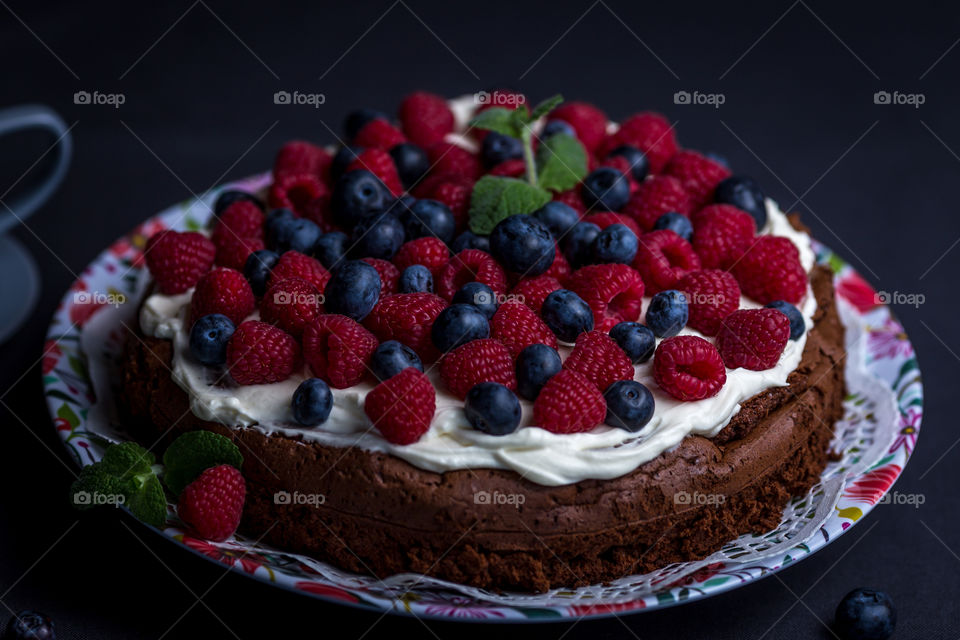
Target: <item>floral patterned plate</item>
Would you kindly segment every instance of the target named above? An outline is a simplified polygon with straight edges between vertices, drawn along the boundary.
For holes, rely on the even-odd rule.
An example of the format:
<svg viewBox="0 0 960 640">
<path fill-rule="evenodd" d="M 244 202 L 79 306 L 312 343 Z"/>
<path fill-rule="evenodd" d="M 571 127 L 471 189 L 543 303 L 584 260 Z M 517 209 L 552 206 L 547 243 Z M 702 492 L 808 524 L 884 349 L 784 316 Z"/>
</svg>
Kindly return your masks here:
<svg viewBox="0 0 960 640">
<path fill-rule="evenodd" d="M 861 520 L 882 499 L 904 468 L 916 444 L 922 415 L 922 386 L 917 360 L 903 329 L 869 284 L 827 248 L 817 245 L 818 261 L 834 271 L 841 316 L 847 328 L 847 380 L 846 417 L 836 425 L 833 447 L 842 455 L 827 466 L 820 481 L 807 495 L 791 501 L 778 528 L 765 534 L 742 536 L 705 560 L 671 565 L 646 575 L 626 577 L 606 585 L 574 589 L 558 589 L 545 594 L 493 593 L 420 576 L 402 575 L 381 579 L 352 574 L 305 556 L 289 553 L 239 536 L 218 544 L 190 537 L 169 504 L 168 521 L 161 533 L 188 549 L 262 581 L 329 601 L 370 609 L 431 618 L 516 622 L 605 616 L 669 606 L 715 594 L 752 582 L 812 554 Z M 58 433 L 79 466 L 96 462 L 109 441 L 127 439 L 114 415 L 112 397 L 125 327 L 136 323 L 136 305 L 148 282 L 141 255 L 146 238 L 161 228 L 199 229 L 208 222 L 211 204 L 223 188 L 261 189 L 270 178 L 263 174 L 213 191 L 171 208 L 150 219 L 100 253 L 68 291 L 52 319 L 42 365 L 45 394 Z"/>
</svg>

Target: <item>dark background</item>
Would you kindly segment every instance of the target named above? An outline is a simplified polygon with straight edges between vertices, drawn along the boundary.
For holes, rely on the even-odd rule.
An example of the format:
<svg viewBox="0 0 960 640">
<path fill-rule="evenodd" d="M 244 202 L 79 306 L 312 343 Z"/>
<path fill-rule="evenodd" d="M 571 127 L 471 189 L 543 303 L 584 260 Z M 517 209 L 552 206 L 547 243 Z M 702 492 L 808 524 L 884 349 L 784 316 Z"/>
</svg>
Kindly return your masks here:
<svg viewBox="0 0 960 640">
<path fill-rule="evenodd" d="M 881 291 L 924 294 L 925 304 L 896 308 L 919 352 L 926 383 L 926 419 L 917 452 L 895 489 L 925 495 L 923 507 L 882 506 L 828 548 L 777 575 L 724 595 L 673 609 L 602 621 L 526 628 L 529 637 L 615 637 L 830 638 L 823 625 L 844 593 L 863 584 L 888 591 L 899 606 L 898 638 L 955 635 L 960 563 L 956 550 L 958 455 L 955 411 L 958 355 L 956 281 L 960 256 L 956 193 L 960 145 L 956 80 L 960 71 L 960 15 L 950 3 L 774 2 L 735 6 L 712 2 L 476 3 L 400 1 L 395 3 L 169 3 L 148 10 L 145 4 L 1 1 L 0 6 L 0 106 L 29 102 L 49 103 L 73 126 L 75 158 L 66 182 L 46 207 L 14 232 L 38 259 L 44 290 L 31 322 L 0 349 L 0 426 L 4 431 L 0 483 L 0 620 L 27 606 L 53 615 L 62 638 L 263 637 L 288 627 L 347 637 L 481 637 L 498 631 L 368 614 L 285 593 L 190 556 L 113 511 L 77 515 L 65 500 L 72 472 L 44 409 L 38 363 L 48 320 L 65 289 L 102 248 L 147 216 L 220 182 L 267 169 L 280 143 L 295 136 L 328 143 L 348 110 L 362 105 L 391 110 L 413 89 L 423 88 L 451 96 L 507 84 L 537 99 L 556 93 L 592 100 L 615 119 L 644 108 L 663 111 L 677 126 L 682 145 L 724 154 L 737 172 L 754 175 L 781 205 L 801 212 L 817 237 L 835 248 Z M 5 173 L 1 194 L 46 148 L 28 140 L 0 143 Z M 274 105 L 273 92 L 281 90 L 324 93 L 327 102 L 319 108 Z M 721 108 L 674 105 L 678 90 L 724 94 Z M 77 90 L 125 95 L 121 108 L 73 104 Z M 924 94 L 921 107 L 873 104 L 878 90 Z"/>
</svg>

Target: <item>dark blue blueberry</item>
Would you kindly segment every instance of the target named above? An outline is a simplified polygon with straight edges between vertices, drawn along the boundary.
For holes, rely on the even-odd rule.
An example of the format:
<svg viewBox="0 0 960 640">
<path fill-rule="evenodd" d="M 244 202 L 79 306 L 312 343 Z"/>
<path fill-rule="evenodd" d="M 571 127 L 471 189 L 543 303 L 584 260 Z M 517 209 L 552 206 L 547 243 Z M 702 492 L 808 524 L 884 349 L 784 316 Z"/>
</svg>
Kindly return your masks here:
<svg viewBox="0 0 960 640">
<path fill-rule="evenodd" d="M 859 588 L 847 594 L 836 609 L 834 630 L 845 640 L 885 640 L 893 634 L 897 617 L 894 605 L 890 597 L 885 592 L 864 588 Z"/>
<path fill-rule="evenodd" d="M 270 250 L 265 249 L 253 252 L 247 258 L 244 267 L 244 275 L 250 284 L 255 296 L 259 297 L 263 296 L 266 290 L 269 277 L 272 269 L 279 259 L 279 254 Z"/>
<path fill-rule="evenodd" d="M 522 214 L 508 216 L 496 225 L 490 235 L 491 254 L 506 269 L 525 276 L 535 276 L 543 273 L 552 265 L 555 255 L 555 241 L 547 226 L 533 216 Z"/>
<path fill-rule="evenodd" d="M 281 208 L 272 210 L 267 214 L 265 222 L 265 242 L 268 248 L 272 248 L 282 244 L 288 244 L 293 234 L 293 223 L 298 219 L 291 209 Z"/>
<path fill-rule="evenodd" d="M 611 329 L 609 334 L 629 357 L 634 364 L 638 364 L 648 361 L 653 354 L 656 346 L 656 338 L 652 330 L 636 322 L 620 322 Z"/>
<path fill-rule="evenodd" d="M 17 613 L 9 622 L 3 636 L 4 640 L 55 640 L 54 622 L 48 617 L 35 611 L 25 610 Z"/>
<path fill-rule="evenodd" d="M 457 303 L 445 308 L 436 318 L 431 331 L 432 342 L 442 352 L 448 352 L 470 341 L 489 337 L 489 326 L 487 318 L 479 309 L 471 304 L 461 304 Z"/>
<path fill-rule="evenodd" d="M 379 344 L 370 357 L 370 368 L 377 379 L 384 381 L 399 373 L 404 369 L 412 367 L 423 372 L 422 361 L 413 349 L 395 340 L 390 340 Z"/>
<path fill-rule="evenodd" d="M 397 217 L 388 213 L 363 220 L 356 225 L 353 230 L 353 245 L 350 251 L 353 256 L 359 258 L 367 257 L 386 260 L 391 260 L 405 240 L 405 229 Z"/>
<path fill-rule="evenodd" d="M 314 256 L 330 271 L 343 259 L 348 248 L 349 242 L 348 236 L 344 233 L 339 231 L 333 231 L 322 235 L 314 246 Z"/>
<path fill-rule="evenodd" d="M 610 426 L 616 427 L 633 432 L 638 431 L 649 422 L 654 412 L 655 401 L 652 394 L 647 387 L 640 383 L 632 380 L 620 380 L 611 384 L 604 392 L 607 408 L 605 423 Z"/>
<path fill-rule="evenodd" d="M 766 223 L 767 218 L 764 193 L 756 182 L 751 178 L 743 176 L 731 176 L 720 182 L 716 187 L 714 197 L 715 202 L 733 205 L 751 214 L 756 221 L 758 228 L 762 228 Z"/>
<path fill-rule="evenodd" d="M 521 407 L 517 396 L 504 385 L 494 382 L 481 382 L 472 387 L 468 392 L 465 399 L 464 410 L 467 419 L 474 428 L 487 434 L 497 436 L 513 433 L 519 425 L 521 417 Z"/>
<path fill-rule="evenodd" d="M 312 252 L 322 233 L 319 227 L 311 220 L 304 218 L 298 218 L 280 225 L 271 245 L 273 249 L 279 253 L 283 253 L 289 250 L 307 254 Z"/>
<path fill-rule="evenodd" d="M 556 349 L 544 344 L 533 344 L 524 348 L 517 357 L 516 366 L 517 387 L 519 395 L 526 399 L 533 401 L 547 381 L 559 372 L 562 368 L 562 361 Z"/>
<path fill-rule="evenodd" d="M 608 156 L 623 156 L 630 164 L 632 177 L 638 182 L 644 181 L 649 171 L 649 162 L 645 153 L 635 147 L 628 145 L 621 145 L 612 150 Z"/>
<path fill-rule="evenodd" d="M 331 412 L 333 404 L 333 396 L 327 383 L 317 378 L 310 378 L 303 381 L 294 392 L 291 405 L 294 418 L 301 425 L 311 427 L 321 424 L 327 420 Z"/>
<path fill-rule="evenodd" d="M 359 322 L 372 310 L 378 300 L 382 282 L 377 271 L 373 266 L 359 260 L 345 260 L 333 272 L 324 292 L 324 304 L 326 312 L 345 315 Z"/>
<path fill-rule="evenodd" d="M 426 152 L 420 147 L 412 143 L 401 143 L 390 149 L 389 153 L 395 165 L 403 186 L 408 189 L 418 181 L 431 167 Z"/>
<path fill-rule="evenodd" d="M 800 311 L 795 306 L 788 302 L 781 300 L 777 300 L 766 305 L 766 307 L 776 309 L 784 313 L 788 318 L 790 322 L 790 340 L 796 340 L 803 335 L 806 327 L 805 321 Z"/>
<path fill-rule="evenodd" d="M 551 201 L 533 213 L 532 215 L 547 227 L 556 239 L 563 238 L 568 231 L 579 221 L 580 217 L 579 213 L 574 209 L 565 203 L 557 201 Z"/>
<path fill-rule="evenodd" d="M 330 173 L 331 179 L 335 184 L 346 171 L 348 166 L 356 160 L 358 156 L 364 149 L 358 146 L 351 146 L 345 145 L 340 147 L 335 155 L 331 164 Z"/>
<path fill-rule="evenodd" d="M 419 264 L 415 264 L 404 269 L 399 280 L 399 293 L 434 292 L 434 283 L 431 271 L 426 267 Z"/>
<path fill-rule="evenodd" d="M 591 308 L 582 298 L 572 291 L 564 289 L 559 289 L 550 293 L 544 301 L 541 310 L 541 315 L 545 323 L 562 342 L 573 343 L 579 334 L 594 329 L 594 320 Z"/>
<path fill-rule="evenodd" d="M 400 212 L 400 219 L 404 226 L 408 240 L 435 235 L 446 243 L 452 242 L 455 231 L 455 220 L 451 211 L 444 203 L 435 200 L 421 199 L 414 202 Z"/>
<path fill-rule="evenodd" d="M 661 215 L 656 221 L 654 225 L 654 230 L 671 230 L 689 242 L 692 238 L 693 228 L 689 218 L 677 212 L 668 212 Z"/>
<path fill-rule="evenodd" d="M 625 176 L 617 170 L 611 167 L 601 167 L 591 172 L 584 180 L 581 195 L 583 201 L 588 210 L 599 211 L 618 211 L 629 201 L 630 191 L 629 182 Z"/>
<path fill-rule="evenodd" d="M 482 312 L 486 318 L 490 319 L 494 315 L 498 308 L 498 303 L 497 296 L 493 290 L 485 284 L 478 282 L 468 282 L 457 291 L 452 300 L 452 304 L 467 304 L 472 305 Z"/>
<path fill-rule="evenodd" d="M 456 238 L 451 246 L 451 251 L 455 254 L 465 249 L 477 249 L 490 253 L 489 236 L 478 235 L 470 231 L 465 231 Z"/>
<path fill-rule="evenodd" d="M 225 364 L 227 345 L 235 330 L 235 326 L 232 321 L 223 314 L 211 314 L 199 318 L 193 325 L 190 332 L 189 344 L 192 355 L 202 364 L 214 366 Z"/>
<path fill-rule="evenodd" d="M 616 223 L 604 228 L 597 237 L 594 243 L 594 260 L 599 263 L 615 263 L 628 264 L 632 263 L 638 249 L 638 240 L 636 234 L 623 224 Z"/>
<path fill-rule="evenodd" d="M 562 133 L 570 136 L 576 138 L 576 132 L 570 124 L 562 120 L 550 120 L 545 125 L 540 135 L 540 140 L 545 140 L 554 135 Z"/>
<path fill-rule="evenodd" d="M 389 117 L 384 113 L 378 110 L 369 108 L 360 108 L 349 113 L 345 118 L 343 128 L 348 139 L 353 139 L 362 128 L 371 121 L 379 118 L 389 121 Z"/>
<path fill-rule="evenodd" d="M 249 201 L 253 203 L 262 210 L 264 209 L 264 203 L 254 195 L 247 192 L 235 189 L 228 189 L 220 193 L 216 200 L 213 208 L 215 215 L 219 216 L 228 207 L 232 204 L 239 201 Z"/>
<path fill-rule="evenodd" d="M 576 269 L 592 262 L 593 256 L 593 243 L 601 231 L 598 225 L 590 222 L 579 222 L 572 227 L 567 235 L 562 238 L 561 242 L 565 256 L 572 267 Z"/>
<path fill-rule="evenodd" d="M 345 227 L 352 227 L 363 219 L 373 217 L 385 211 L 392 203 L 394 198 L 387 188 L 377 176 L 367 170 L 359 169 L 344 174 L 337 182 L 334 188 L 331 200 L 331 210 L 335 222 Z"/>
<path fill-rule="evenodd" d="M 522 158 L 523 154 L 523 144 L 519 139 L 493 131 L 489 131 L 485 136 L 482 144 L 480 155 L 486 167 L 491 168 L 504 161 L 511 159 Z"/>
<path fill-rule="evenodd" d="M 645 318 L 647 327 L 651 329 L 656 336 L 664 338 L 677 335 L 684 327 L 688 320 L 688 304 L 685 296 L 681 291 L 673 290 L 666 290 L 654 295 L 648 307 Z"/>
</svg>

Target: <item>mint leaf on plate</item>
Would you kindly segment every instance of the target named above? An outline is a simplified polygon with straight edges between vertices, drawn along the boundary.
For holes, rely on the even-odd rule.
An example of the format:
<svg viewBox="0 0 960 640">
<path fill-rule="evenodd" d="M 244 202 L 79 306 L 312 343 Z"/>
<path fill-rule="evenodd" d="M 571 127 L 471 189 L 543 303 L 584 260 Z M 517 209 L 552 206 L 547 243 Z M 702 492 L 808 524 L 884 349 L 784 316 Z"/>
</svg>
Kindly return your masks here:
<svg viewBox="0 0 960 640">
<path fill-rule="evenodd" d="M 550 201 L 551 197 L 546 190 L 519 179 L 487 175 L 478 180 L 472 192 L 469 214 L 471 231 L 483 235 L 488 235 L 500 221 L 511 215 L 532 213 Z"/>
<path fill-rule="evenodd" d="M 512 137 L 519 138 L 524 123 L 518 119 L 516 111 L 500 107 L 492 107 L 481 112 L 474 118 L 470 121 L 469 126 L 475 128 L 493 131 Z"/>
<path fill-rule="evenodd" d="M 193 431 L 181 435 L 168 447 L 162 458 L 165 466 L 164 482 L 173 493 L 179 496 L 183 489 L 201 474 L 206 469 L 228 463 L 240 470 L 243 462 L 243 457 L 238 447 L 226 437 L 209 431 Z"/>
<path fill-rule="evenodd" d="M 536 152 L 536 164 L 539 169 L 538 179 L 541 187 L 556 192 L 565 191 L 574 187 L 587 173 L 588 164 L 586 154 L 582 145 L 574 138 L 568 134 L 558 133 L 541 142 Z"/>
<path fill-rule="evenodd" d="M 148 524 L 161 529 L 166 521 L 166 510 L 167 502 L 162 485 L 158 477 L 153 473 L 135 477 L 126 504 L 135 517 Z"/>
</svg>

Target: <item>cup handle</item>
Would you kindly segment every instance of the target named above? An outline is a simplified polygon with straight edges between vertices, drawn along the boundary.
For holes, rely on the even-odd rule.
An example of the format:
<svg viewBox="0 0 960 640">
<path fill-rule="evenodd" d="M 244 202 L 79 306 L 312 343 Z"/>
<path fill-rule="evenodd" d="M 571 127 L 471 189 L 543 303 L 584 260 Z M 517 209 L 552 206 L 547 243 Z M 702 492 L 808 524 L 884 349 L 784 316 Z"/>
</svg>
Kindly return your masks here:
<svg viewBox="0 0 960 640">
<path fill-rule="evenodd" d="M 0 137 L 17 131 L 29 129 L 40 129 L 49 131 L 56 139 L 55 159 L 49 172 L 32 188 L 0 204 L 0 234 L 26 219 L 50 197 L 62 181 L 66 173 L 72 153 L 72 139 L 67 126 L 57 113 L 44 105 L 21 105 L 0 110 Z"/>
</svg>

